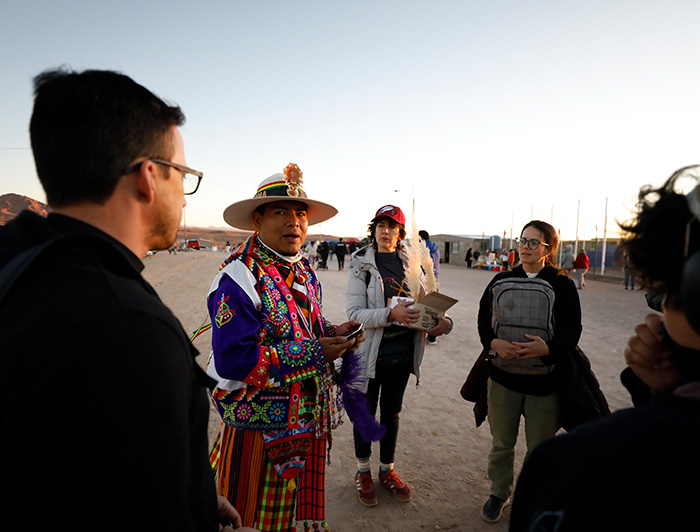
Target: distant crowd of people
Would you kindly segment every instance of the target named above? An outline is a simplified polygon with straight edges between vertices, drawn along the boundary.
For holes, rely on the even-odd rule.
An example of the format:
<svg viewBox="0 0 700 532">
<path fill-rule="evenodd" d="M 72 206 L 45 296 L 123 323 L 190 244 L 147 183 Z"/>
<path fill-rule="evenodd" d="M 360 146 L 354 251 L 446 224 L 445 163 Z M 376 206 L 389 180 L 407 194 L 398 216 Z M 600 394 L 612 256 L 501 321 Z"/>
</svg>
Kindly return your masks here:
<svg viewBox="0 0 700 532">
<path fill-rule="evenodd" d="M 346 255 L 354 253 L 357 249 L 357 244 L 356 239 L 348 242 L 341 238 L 338 242 L 326 240 L 322 241 L 312 241 L 304 243 L 301 250 L 303 254 L 312 266 L 320 270 L 327 270 L 329 261 L 335 256 L 338 264 L 338 271 L 344 270 L 345 259 Z"/>
</svg>

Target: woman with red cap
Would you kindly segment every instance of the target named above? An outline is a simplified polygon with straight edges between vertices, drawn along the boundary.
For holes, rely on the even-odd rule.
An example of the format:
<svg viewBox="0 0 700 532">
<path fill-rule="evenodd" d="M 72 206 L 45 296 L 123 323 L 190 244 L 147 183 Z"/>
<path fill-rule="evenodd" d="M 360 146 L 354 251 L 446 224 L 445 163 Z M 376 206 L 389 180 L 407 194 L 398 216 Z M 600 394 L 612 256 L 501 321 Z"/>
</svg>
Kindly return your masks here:
<svg viewBox="0 0 700 532">
<path fill-rule="evenodd" d="M 367 379 L 365 394 L 371 415 L 375 415 L 378 405 L 380 410 L 380 423 L 386 427 L 386 434 L 380 439 L 380 461 L 379 480 L 399 501 L 408 502 L 412 497 L 412 491 L 394 472 L 394 459 L 403 397 L 411 372 L 418 378 L 427 334 L 437 336 L 448 333 L 452 327 L 452 319 L 439 317 L 433 329 L 426 331 L 410 327 L 419 319 L 419 311 L 410 308 L 412 299 L 400 302 L 391 309 L 386 303 L 394 296 L 401 298 L 411 297 L 404 271 L 408 258 L 403 240 L 406 235 L 404 213 L 397 206 L 387 205 L 379 209 L 368 227 L 369 245 L 352 254 L 346 294 L 346 311 L 351 320 L 363 322 L 365 327 L 364 374 Z M 374 506 L 378 504 L 370 469 L 371 442 L 365 441 L 356 427 L 353 431 L 358 470 L 355 478 L 359 501 L 366 506 Z M 423 277 L 420 281 L 422 292 L 425 288 Z"/>
</svg>

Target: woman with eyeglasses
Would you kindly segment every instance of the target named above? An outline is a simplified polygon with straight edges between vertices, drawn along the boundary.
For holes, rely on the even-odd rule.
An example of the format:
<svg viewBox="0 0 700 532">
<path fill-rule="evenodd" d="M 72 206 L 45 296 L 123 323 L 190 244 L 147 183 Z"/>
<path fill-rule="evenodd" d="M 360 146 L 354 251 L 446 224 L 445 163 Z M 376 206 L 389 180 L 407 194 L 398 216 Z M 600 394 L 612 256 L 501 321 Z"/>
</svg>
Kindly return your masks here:
<svg viewBox="0 0 700 532">
<path fill-rule="evenodd" d="M 528 453 L 542 441 L 554 436 L 558 428 L 558 400 L 555 392 L 557 375 L 554 371 L 557 361 L 570 355 L 578 343 L 582 329 L 579 297 L 573 281 L 556 267 L 556 254 L 559 240 L 555 229 L 546 222 L 535 220 L 525 225 L 517 242 L 521 264 L 511 270 L 497 274 L 486 288 L 480 302 L 478 318 L 478 330 L 482 344 L 490 360 L 487 388 L 488 419 L 492 437 L 492 444 L 488 462 L 488 474 L 491 481 L 490 496 L 482 510 L 482 518 L 488 522 L 495 522 L 501 519 L 503 508 L 509 503 L 514 481 L 514 452 L 521 416 L 525 417 L 525 431 Z M 498 305 L 517 306 L 525 299 L 530 306 L 534 300 L 546 302 L 535 311 L 528 306 L 520 313 L 514 312 L 510 317 L 517 322 L 520 315 L 525 323 L 510 323 L 506 326 L 499 322 L 507 312 Z M 534 314 L 543 315 L 542 331 L 537 334 L 522 333 L 523 328 L 532 330 Z M 510 291 L 507 299 L 499 294 L 505 294 L 506 286 L 513 290 L 525 290 L 528 295 L 520 299 Z M 517 279 L 530 282 L 505 282 Z M 521 332 L 516 335 L 513 331 L 520 328 Z"/>
<path fill-rule="evenodd" d="M 700 443 L 700 249 L 700 186 L 685 194 L 690 180 L 700 183 L 700 167 L 687 167 L 676 171 L 661 187 L 646 186 L 639 190 L 636 217 L 620 225 L 623 232 L 622 250 L 634 266 L 641 285 L 650 292 L 649 305 L 660 312 L 648 315 L 632 332 L 623 356 L 632 372 L 655 393 L 644 398 L 637 396 L 638 389 L 629 387 L 635 407 L 619 410 L 607 418 L 592 422 L 542 444 L 532 454 L 524 466 L 516 489 L 510 525 L 512 530 L 552 530 L 543 523 L 553 523 L 555 517 L 557 530 L 698 530 L 698 508 L 689 501 L 700 501 L 700 460 L 696 457 Z M 659 259 L 659 242 L 664 244 L 664 260 Z M 622 379 L 626 387 L 632 383 L 627 379 Z"/>
</svg>

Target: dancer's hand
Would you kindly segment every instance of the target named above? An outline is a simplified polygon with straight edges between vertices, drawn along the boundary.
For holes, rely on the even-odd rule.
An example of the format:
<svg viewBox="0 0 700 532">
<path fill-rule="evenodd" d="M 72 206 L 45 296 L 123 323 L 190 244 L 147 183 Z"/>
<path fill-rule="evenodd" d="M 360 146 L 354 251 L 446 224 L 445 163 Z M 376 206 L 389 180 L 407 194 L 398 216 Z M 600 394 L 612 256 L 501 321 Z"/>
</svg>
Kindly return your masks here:
<svg viewBox="0 0 700 532">
<path fill-rule="evenodd" d="M 338 326 L 335 333 L 336 337 L 342 336 L 345 337 L 350 331 L 354 330 L 361 325 L 361 322 L 355 321 L 348 321 Z M 354 351 L 358 348 L 361 343 L 365 341 L 364 331 L 354 338 L 354 342 L 351 347 L 348 348 L 349 351 Z"/>
<path fill-rule="evenodd" d="M 259 532 L 258 529 L 254 529 L 249 527 L 243 527 L 240 515 L 237 511 L 224 496 L 218 496 L 218 515 L 220 522 L 226 523 L 219 526 L 220 532 Z"/>
<path fill-rule="evenodd" d="M 343 355 L 346 351 L 354 346 L 358 338 L 354 338 L 348 341 L 344 336 L 337 336 L 333 337 L 325 337 L 319 338 L 326 362 L 331 362 Z"/>
</svg>

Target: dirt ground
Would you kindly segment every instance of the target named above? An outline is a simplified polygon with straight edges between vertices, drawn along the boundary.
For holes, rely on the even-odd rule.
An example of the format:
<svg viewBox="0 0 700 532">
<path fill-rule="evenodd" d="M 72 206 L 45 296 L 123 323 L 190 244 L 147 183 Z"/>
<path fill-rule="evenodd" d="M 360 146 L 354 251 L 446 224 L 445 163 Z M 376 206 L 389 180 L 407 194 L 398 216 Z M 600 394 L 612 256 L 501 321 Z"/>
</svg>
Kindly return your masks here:
<svg viewBox="0 0 700 532">
<path fill-rule="evenodd" d="M 500 523 L 488 524 L 481 519 L 479 511 L 490 493 L 486 469 L 490 438 L 487 422 L 476 429 L 471 404 L 459 397 L 459 390 L 480 349 L 476 326 L 478 300 L 494 273 L 446 264 L 440 268 L 440 291 L 459 300 L 449 313 L 456 323 L 453 332 L 438 339 L 437 345 L 427 346 L 419 387 L 413 376 L 405 395 L 396 458 L 396 471 L 414 491 L 414 499 L 408 503 L 398 502 L 375 481 L 380 504 L 375 508 L 366 508 L 357 501 L 354 485 L 356 467 L 349 419 L 335 432 L 330 464 L 326 477 L 327 521 L 332 532 L 374 531 L 403 532 L 434 530 L 470 531 L 503 531 L 508 529 L 509 508 Z M 626 291 L 621 284 L 589 280 L 585 289 L 580 291 L 584 329 L 580 346 L 589 357 L 612 411 L 631 406 L 630 398 L 618 380 L 624 366 L 624 347 L 635 326 L 650 312 L 641 291 Z M 161 252 L 146 258 L 144 275 L 189 332 L 197 329 L 206 318 L 205 298 L 212 279 L 226 255 L 214 252 L 190 252 L 173 255 Z M 347 272 L 337 271 L 337 263 L 331 262 L 328 270 L 318 272 L 323 287 L 325 316 L 336 324 L 345 321 L 345 289 Z M 201 354 L 198 360 L 204 367 L 209 351 L 210 335 L 206 332 L 194 342 Z M 210 422 L 210 440 L 215 438 L 220 426 L 220 417 L 212 408 Z M 520 469 L 525 451 L 524 443 L 519 441 L 516 451 L 516 473 Z M 375 475 L 379 465 L 377 457 L 371 466 Z"/>
</svg>

